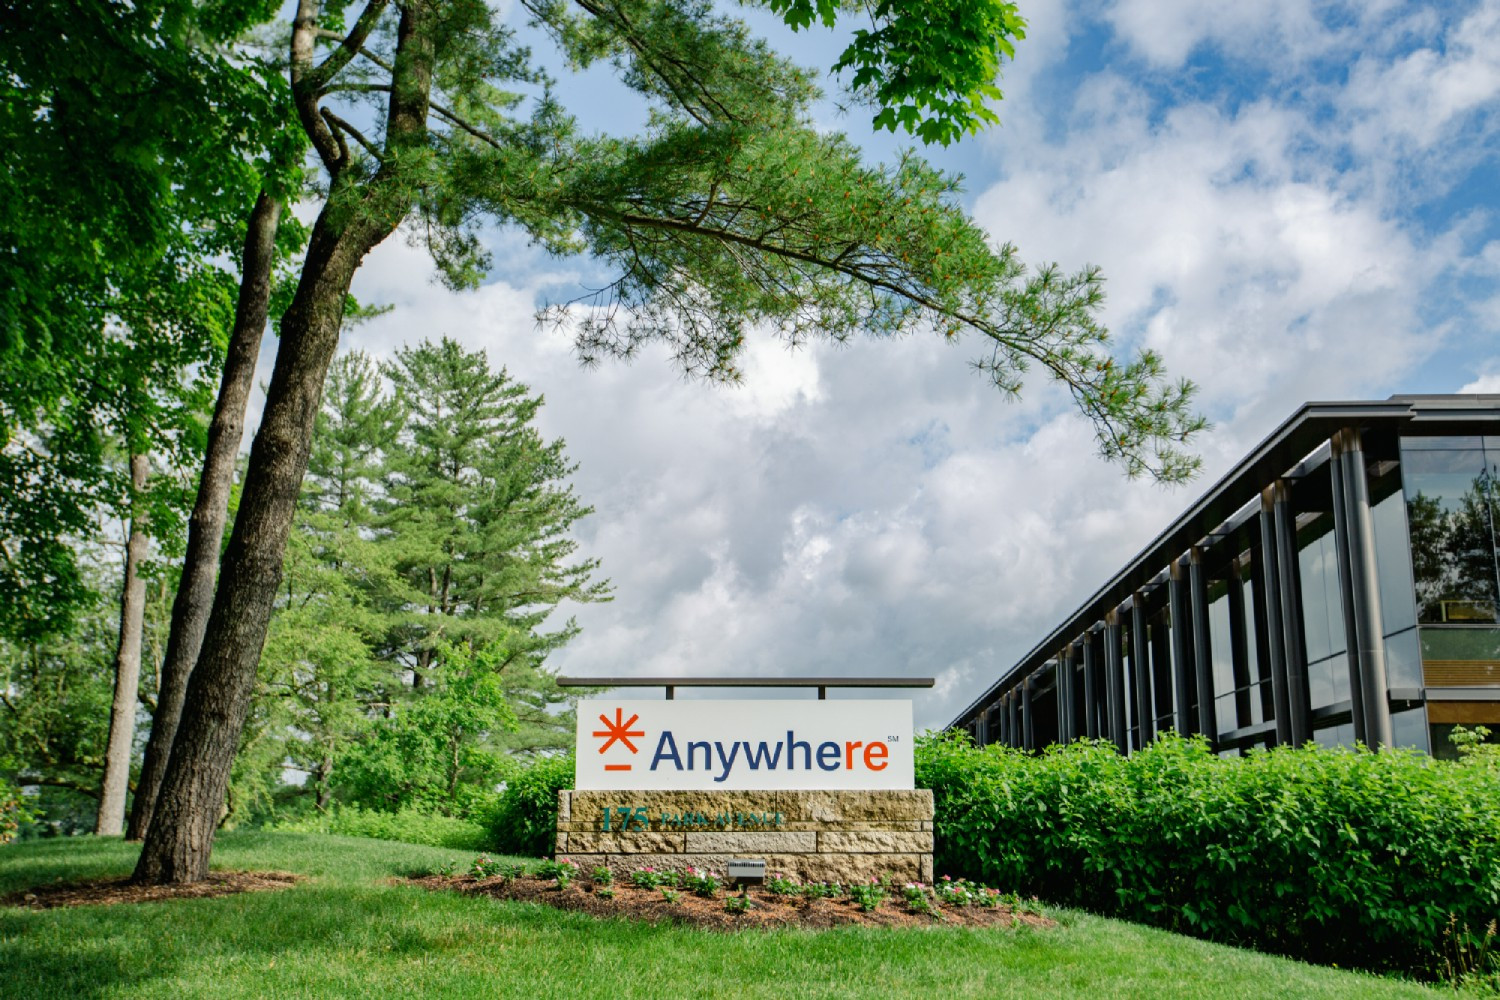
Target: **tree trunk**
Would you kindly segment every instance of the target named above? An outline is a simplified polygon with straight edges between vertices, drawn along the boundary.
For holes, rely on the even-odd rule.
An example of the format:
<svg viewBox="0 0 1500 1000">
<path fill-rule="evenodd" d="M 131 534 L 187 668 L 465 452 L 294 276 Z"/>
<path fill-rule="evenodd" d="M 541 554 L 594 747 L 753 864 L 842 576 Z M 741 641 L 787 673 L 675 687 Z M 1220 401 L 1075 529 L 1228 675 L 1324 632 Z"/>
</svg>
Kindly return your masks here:
<svg viewBox="0 0 1500 1000">
<path fill-rule="evenodd" d="M 315 776 L 315 806 L 319 813 L 326 813 L 331 801 L 331 775 L 333 768 L 333 760 L 331 752 L 327 752 L 319 763 Z"/>
<path fill-rule="evenodd" d="M 227 351 L 195 505 L 190 518 L 183 568 L 174 602 L 167 648 L 160 671 L 158 697 L 126 838 L 141 840 L 149 827 L 181 713 L 189 678 L 200 651 L 214 594 L 214 582 L 227 515 L 227 504 L 242 436 L 244 416 L 268 316 L 274 247 L 283 202 L 262 190 L 250 217 L 242 258 L 242 268 L 235 322 Z"/>
<path fill-rule="evenodd" d="M 434 44 L 424 24 L 429 6 L 414 2 L 401 7 L 387 129 L 388 158 L 368 182 L 345 181 L 340 159 L 320 148 L 334 177 L 311 236 L 294 300 L 282 318 L 280 342 L 261 424 L 253 445 L 236 520 L 225 555 L 200 655 L 189 679 L 181 717 L 150 826 L 134 874 L 135 882 L 153 884 L 192 882 L 206 878 L 215 829 L 254 688 L 257 667 L 282 572 L 284 550 L 293 520 L 327 370 L 337 347 L 345 302 L 354 275 L 366 254 L 394 231 L 409 211 L 415 193 L 402 163 L 424 144 Z M 302 4 L 293 36 L 293 89 L 305 130 L 327 126 L 317 114 L 317 94 L 304 88 L 315 4 Z"/>
<path fill-rule="evenodd" d="M 129 781 L 140 675 L 146 591 L 145 579 L 139 573 L 150 543 L 145 529 L 147 520 L 140 508 L 140 494 L 144 491 L 149 470 L 145 455 L 131 454 L 129 461 L 132 485 L 132 511 L 125 558 L 113 699 L 103 779 L 95 831 L 97 835 L 117 835 L 122 832 Z"/>
</svg>

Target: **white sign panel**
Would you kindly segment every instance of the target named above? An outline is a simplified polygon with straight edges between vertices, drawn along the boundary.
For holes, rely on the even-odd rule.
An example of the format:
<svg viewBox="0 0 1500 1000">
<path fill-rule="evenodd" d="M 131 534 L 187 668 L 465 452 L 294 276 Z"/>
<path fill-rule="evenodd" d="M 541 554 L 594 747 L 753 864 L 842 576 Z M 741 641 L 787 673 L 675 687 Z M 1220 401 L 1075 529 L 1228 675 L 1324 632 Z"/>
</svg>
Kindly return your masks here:
<svg viewBox="0 0 1500 1000">
<path fill-rule="evenodd" d="M 578 705 L 576 788 L 581 789 L 654 790 L 679 789 L 913 789 L 912 703 L 901 700 L 843 700 L 649 701 L 585 700 Z"/>
</svg>

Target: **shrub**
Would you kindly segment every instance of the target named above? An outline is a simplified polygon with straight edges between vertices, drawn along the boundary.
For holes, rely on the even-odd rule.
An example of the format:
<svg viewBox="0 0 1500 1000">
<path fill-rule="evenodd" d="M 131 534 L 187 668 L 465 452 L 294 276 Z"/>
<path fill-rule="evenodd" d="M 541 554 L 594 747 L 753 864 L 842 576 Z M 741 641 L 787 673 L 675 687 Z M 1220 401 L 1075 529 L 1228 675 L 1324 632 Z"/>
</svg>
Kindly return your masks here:
<svg viewBox="0 0 1500 1000">
<path fill-rule="evenodd" d="M 481 855 L 473 860 L 470 867 L 470 873 L 473 878 L 481 880 L 497 876 L 502 874 L 501 868 L 502 864 L 486 855 Z"/>
<path fill-rule="evenodd" d="M 974 748 L 963 736 L 942 735 L 918 741 L 917 782 L 935 792 L 935 860 L 942 870 L 1103 913 L 1321 962 L 1434 974 L 1441 971 L 1446 929 L 1472 927 L 1477 938 L 1500 911 L 1500 785 L 1482 769 L 1433 760 L 1417 752 L 1284 747 L 1232 759 L 1216 757 L 1203 740 L 1166 735 L 1131 758 L 1120 757 L 1107 743 L 1077 743 L 1033 756 L 1003 747 Z"/>
<path fill-rule="evenodd" d="M 736 913 L 744 913 L 756 907 L 755 902 L 747 895 L 730 895 L 725 898 L 724 908 L 727 912 Z"/>
<path fill-rule="evenodd" d="M 558 879 L 569 880 L 576 876 L 579 870 L 577 865 L 569 859 L 564 858 L 556 860 L 545 860 L 536 867 L 534 873 L 537 878 L 547 881 Z"/>
<path fill-rule="evenodd" d="M 393 813 L 368 810 L 352 806 L 336 806 L 326 814 L 306 816 L 276 824 L 271 828 L 290 832 L 321 833 L 363 837 L 463 850 L 484 850 L 492 846 L 490 836 L 483 825 L 473 821 L 430 813 L 413 808 L 406 808 Z"/>
<path fill-rule="evenodd" d="M 868 883 L 853 883 L 848 888 L 849 896 L 859 907 L 864 912 L 871 912 L 878 908 L 887 898 L 887 891 L 879 882 L 872 881 Z"/>
<path fill-rule="evenodd" d="M 766 883 L 767 890 L 774 895 L 780 897 L 790 896 L 799 894 L 801 890 L 801 884 L 789 876 L 776 874 L 768 877 Z"/>
<path fill-rule="evenodd" d="M 680 884 L 697 895 L 706 898 L 715 898 L 720 888 L 719 879 L 712 871 L 700 871 L 695 868 L 689 867 L 681 879 Z"/>
<path fill-rule="evenodd" d="M 660 872 L 652 867 L 633 870 L 630 875 L 630 880 L 633 885 L 639 888 L 649 889 L 656 888 L 665 883 L 665 872 Z"/>
<path fill-rule="evenodd" d="M 0 776 L 0 845 L 7 844 L 15 840 L 21 825 L 35 818 L 27 808 L 21 788 L 5 778 Z"/>
<path fill-rule="evenodd" d="M 507 779 L 507 786 L 492 808 L 486 823 L 495 848 L 508 853 L 536 857 L 550 856 L 554 852 L 559 791 L 574 787 L 574 757 L 569 754 L 535 759 L 518 767 Z"/>
</svg>

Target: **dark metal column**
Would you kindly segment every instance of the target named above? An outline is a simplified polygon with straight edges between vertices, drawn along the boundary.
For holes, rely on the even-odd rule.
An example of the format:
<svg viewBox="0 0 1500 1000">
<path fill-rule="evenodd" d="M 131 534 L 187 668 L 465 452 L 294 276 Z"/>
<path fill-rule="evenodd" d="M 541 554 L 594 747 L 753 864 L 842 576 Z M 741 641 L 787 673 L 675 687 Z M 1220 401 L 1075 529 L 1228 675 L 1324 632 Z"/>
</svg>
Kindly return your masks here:
<svg viewBox="0 0 1500 1000">
<path fill-rule="evenodd" d="M 1370 510 L 1367 474 L 1359 429 L 1347 428 L 1335 434 L 1332 440 L 1332 468 L 1335 487 L 1335 530 L 1339 538 L 1340 580 L 1344 598 L 1350 681 L 1356 738 L 1372 749 L 1391 746 L 1393 740 L 1387 690 L 1387 679 L 1372 517 Z"/>
<path fill-rule="evenodd" d="M 1019 709 L 1017 693 L 1013 688 L 1007 695 L 1008 729 L 1007 745 L 1014 748 L 1021 748 L 1020 730 L 1018 716 Z"/>
<path fill-rule="evenodd" d="M 975 724 L 975 740 L 977 745 L 982 747 L 989 744 L 991 736 L 988 726 L 988 709 L 982 709 L 976 719 Z"/>
<path fill-rule="evenodd" d="M 1284 641 L 1283 654 L 1287 680 L 1288 714 L 1291 744 L 1300 746 L 1310 738 L 1311 720 L 1306 655 L 1302 636 L 1300 586 L 1298 571 L 1295 516 L 1291 508 L 1290 491 L 1286 482 L 1279 479 L 1271 488 L 1274 533 L 1276 541 L 1281 623 Z"/>
<path fill-rule="evenodd" d="M 1053 663 L 1054 671 L 1055 705 L 1057 718 L 1057 743 L 1066 743 L 1066 707 L 1065 688 L 1066 682 L 1065 675 L 1066 671 L 1064 654 L 1060 652 Z"/>
<path fill-rule="evenodd" d="M 1218 736 L 1215 714 L 1212 653 L 1208 617 L 1207 580 L 1203 564 L 1204 550 L 1196 545 L 1189 553 L 1189 593 L 1191 608 L 1193 643 L 1193 655 L 1197 685 L 1198 717 L 1198 730 L 1214 742 Z"/>
<path fill-rule="evenodd" d="M 1282 616 L 1281 580 L 1276 539 L 1275 519 L 1273 515 L 1273 487 L 1268 487 L 1262 492 L 1259 518 L 1261 539 L 1262 577 L 1265 594 L 1266 644 L 1269 657 L 1277 744 L 1289 744 L 1294 743 L 1290 715 L 1286 652 L 1286 639 Z"/>
<path fill-rule="evenodd" d="M 1138 737 L 1138 747 L 1143 748 L 1149 744 L 1153 737 L 1154 715 L 1154 688 L 1151 669 L 1144 593 L 1137 590 L 1133 597 L 1131 616 L 1132 682 L 1134 687 Z"/>
<path fill-rule="evenodd" d="M 1270 655 L 1271 642 L 1267 634 L 1267 598 L 1266 567 L 1262 544 L 1259 535 L 1260 523 L 1256 522 L 1256 540 L 1249 554 L 1252 571 L 1251 604 L 1249 612 L 1251 633 L 1255 636 L 1255 656 L 1252 665 L 1261 720 L 1269 723 L 1276 718 Z"/>
<path fill-rule="evenodd" d="M 1083 639 L 1083 667 L 1085 736 L 1089 739 L 1099 738 L 1097 704 L 1097 694 L 1095 680 L 1095 659 L 1093 636 L 1091 632 L 1085 632 Z"/>
<path fill-rule="evenodd" d="M 1034 680 L 1031 676 L 1022 681 L 1021 690 L 1023 748 L 1029 752 L 1036 750 L 1033 706 L 1033 692 Z"/>
<path fill-rule="evenodd" d="M 1123 678 L 1122 639 L 1118 610 L 1112 610 L 1106 613 L 1104 633 L 1104 660 L 1107 697 L 1107 734 L 1121 754 L 1129 754 L 1129 740 L 1126 721 Z"/>
<path fill-rule="evenodd" d="M 1074 648 L 1071 644 L 1059 655 L 1059 677 L 1062 683 L 1059 699 L 1062 723 L 1059 736 L 1060 742 L 1067 743 L 1076 739 L 1076 703 L 1074 690 L 1075 684 L 1075 659 Z"/>
<path fill-rule="evenodd" d="M 1227 592 L 1229 607 L 1234 694 L 1233 701 L 1236 715 L 1233 728 L 1237 729 L 1254 724 L 1251 705 L 1251 684 L 1247 620 L 1245 606 L 1245 592 L 1242 576 L 1242 563 L 1236 558 L 1231 561 Z"/>
<path fill-rule="evenodd" d="M 1187 587 L 1181 560 L 1172 561 L 1169 574 L 1169 596 L 1170 632 L 1174 689 L 1174 707 L 1177 731 L 1185 736 L 1195 732 L 1195 720 L 1191 712 L 1192 662 L 1192 630 Z"/>
<path fill-rule="evenodd" d="M 1361 679 L 1355 592 L 1357 585 L 1354 580 L 1351 567 L 1350 520 L 1349 502 L 1346 491 L 1345 459 L 1341 452 L 1341 432 L 1336 432 L 1331 442 L 1330 472 L 1341 607 L 1344 634 L 1353 731 L 1356 742 L 1371 746 L 1365 727 L 1366 717 Z"/>
</svg>

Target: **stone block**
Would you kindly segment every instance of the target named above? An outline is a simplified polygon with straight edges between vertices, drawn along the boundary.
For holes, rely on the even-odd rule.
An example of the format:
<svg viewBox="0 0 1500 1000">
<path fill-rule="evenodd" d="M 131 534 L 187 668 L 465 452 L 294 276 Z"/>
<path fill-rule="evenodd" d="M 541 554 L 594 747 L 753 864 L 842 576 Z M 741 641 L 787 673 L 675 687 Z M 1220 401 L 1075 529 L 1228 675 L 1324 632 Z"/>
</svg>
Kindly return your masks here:
<svg viewBox="0 0 1500 1000">
<path fill-rule="evenodd" d="M 835 823 L 806 820 L 787 820 L 777 829 L 787 831 L 810 831 L 817 832 L 833 829 L 855 832 L 862 831 L 886 831 L 919 832 L 923 829 L 921 821 L 911 820 L 892 820 L 880 822 L 839 822 Z"/>
<path fill-rule="evenodd" d="M 774 790 L 720 791 L 715 790 L 689 791 L 662 790 L 616 791 L 583 790 L 573 792 L 569 822 L 588 824 L 588 829 L 598 829 L 602 823 L 604 810 L 622 807 L 644 808 L 654 821 L 663 813 L 699 812 L 712 817 L 724 813 L 775 813 L 783 810 L 780 797 L 787 793 Z"/>
<path fill-rule="evenodd" d="M 753 855 L 810 852 L 817 851 L 817 834 L 812 832 L 773 832 L 728 831 L 724 832 L 687 832 L 684 850 L 689 853 Z"/>
<path fill-rule="evenodd" d="M 571 822 L 571 803 L 574 792 L 571 790 L 560 790 L 558 794 L 558 820 L 561 829 L 563 824 L 567 824 Z"/>
<path fill-rule="evenodd" d="M 825 831 L 817 834 L 817 850 L 821 853 L 929 853 L 933 850 L 932 833 L 887 831 L 881 832 L 871 831 L 859 832 Z"/>
<path fill-rule="evenodd" d="M 847 823 L 884 823 L 890 821 L 914 821 L 931 820 L 933 813 L 932 795 L 929 789 L 913 790 L 826 791 L 814 790 L 783 792 L 782 811 L 788 821 L 843 825 Z"/>
<path fill-rule="evenodd" d="M 591 831 L 587 832 L 574 832 L 567 834 L 567 847 L 570 852 L 625 854 L 681 853 L 684 849 L 684 835 L 680 833 L 635 832 L 631 833 L 606 833 Z"/>
</svg>

